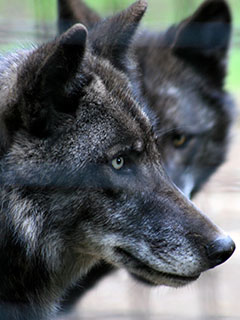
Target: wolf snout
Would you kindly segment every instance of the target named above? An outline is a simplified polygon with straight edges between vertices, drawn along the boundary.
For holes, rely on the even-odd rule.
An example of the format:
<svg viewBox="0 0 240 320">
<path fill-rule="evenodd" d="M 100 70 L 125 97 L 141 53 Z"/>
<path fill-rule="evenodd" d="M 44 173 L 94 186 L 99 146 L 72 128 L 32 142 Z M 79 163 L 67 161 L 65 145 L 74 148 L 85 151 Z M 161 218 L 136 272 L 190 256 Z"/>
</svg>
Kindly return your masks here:
<svg viewBox="0 0 240 320">
<path fill-rule="evenodd" d="M 226 237 L 222 237 L 218 238 L 206 246 L 207 257 L 208 257 L 210 265 L 210 269 L 226 261 L 233 253 L 235 249 L 235 244 L 233 240 L 228 236 L 224 236 Z"/>
</svg>

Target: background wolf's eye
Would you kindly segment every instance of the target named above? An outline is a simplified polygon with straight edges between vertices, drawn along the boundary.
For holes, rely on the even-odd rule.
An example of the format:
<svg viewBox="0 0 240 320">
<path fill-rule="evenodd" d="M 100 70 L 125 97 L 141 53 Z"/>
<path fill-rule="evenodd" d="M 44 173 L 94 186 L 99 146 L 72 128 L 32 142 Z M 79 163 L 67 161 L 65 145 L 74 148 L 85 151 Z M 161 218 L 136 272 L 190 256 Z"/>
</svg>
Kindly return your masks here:
<svg viewBox="0 0 240 320">
<path fill-rule="evenodd" d="M 188 137 L 186 135 L 182 134 L 175 134 L 173 138 L 173 144 L 175 148 L 179 148 L 184 146 L 188 140 Z"/>
<path fill-rule="evenodd" d="M 124 166 L 124 158 L 122 157 L 118 157 L 112 160 L 112 165 L 114 169 L 119 170 Z"/>
</svg>

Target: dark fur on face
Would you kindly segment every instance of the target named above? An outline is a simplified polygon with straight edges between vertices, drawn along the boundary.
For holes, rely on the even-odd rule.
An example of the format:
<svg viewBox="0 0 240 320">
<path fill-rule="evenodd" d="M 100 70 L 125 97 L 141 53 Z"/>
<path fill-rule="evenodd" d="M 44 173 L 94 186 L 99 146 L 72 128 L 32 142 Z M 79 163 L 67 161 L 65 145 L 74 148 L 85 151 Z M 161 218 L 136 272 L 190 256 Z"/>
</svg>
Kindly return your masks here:
<svg viewBox="0 0 240 320">
<path fill-rule="evenodd" d="M 31 320 L 52 319 L 55 310 L 66 289 L 87 273 L 89 269 L 102 260 L 113 266 L 122 267 L 153 285 L 165 285 L 179 287 L 197 279 L 202 272 L 223 262 L 230 257 L 234 250 L 234 242 L 228 237 L 190 202 L 171 182 L 164 170 L 151 123 L 133 94 L 134 89 L 123 63 L 127 59 L 128 51 L 121 41 L 129 35 L 128 44 L 133 35 L 138 22 L 146 9 L 146 2 L 139 0 L 123 13 L 107 20 L 90 31 L 89 36 L 84 25 L 75 25 L 54 41 L 32 50 L 21 51 L 1 58 L 0 94 L 1 98 L 0 115 L 2 126 L 0 173 L 1 186 L 0 237 L 1 258 L 0 271 L 0 315 L 5 319 Z M 116 31 L 109 28 L 114 20 L 118 23 Z M 123 51 L 117 49 L 118 44 Z"/>
<path fill-rule="evenodd" d="M 140 84 L 140 88 L 147 102 L 144 110 L 150 118 L 157 138 L 157 145 L 163 159 L 163 164 L 168 174 L 173 181 L 186 195 L 191 197 L 196 194 L 216 170 L 225 160 L 228 147 L 229 135 L 234 113 L 233 104 L 229 95 L 224 89 L 224 82 L 226 74 L 228 52 L 231 35 L 231 17 L 230 10 L 226 2 L 221 0 L 209 0 L 204 2 L 194 14 L 179 24 L 170 28 L 166 32 L 158 33 L 143 30 L 135 39 L 133 49 L 138 64 L 139 74 L 136 78 L 136 61 L 129 70 L 131 80 L 135 88 Z M 85 22 L 90 29 L 102 20 L 100 16 L 80 0 L 59 0 L 59 33 L 63 32 L 66 24 L 70 25 L 75 21 Z M 70 291 L 70 296 L 65 299 L 64 308 L 69 308 L 75 300 L 94 284 L 98 280 L 112 269 L 104 264 L 95 267 L 81 283 Z"/>
</svg>

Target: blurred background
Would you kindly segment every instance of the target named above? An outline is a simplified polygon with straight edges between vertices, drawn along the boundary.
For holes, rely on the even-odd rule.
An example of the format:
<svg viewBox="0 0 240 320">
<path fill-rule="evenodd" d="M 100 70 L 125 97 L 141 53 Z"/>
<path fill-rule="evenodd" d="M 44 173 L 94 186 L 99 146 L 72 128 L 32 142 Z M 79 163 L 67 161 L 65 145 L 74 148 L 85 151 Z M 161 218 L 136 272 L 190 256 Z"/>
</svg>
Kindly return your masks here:
<svg viewBox="0 0 240 320">
<path fill-rule="evenodd" d="M 226 320 L 240 319 L 240 192 L 240 123 L 238 115 L 232 137 L 232 142 L 227 161 L 211 179 L 204 189 L 194 201 L 205 212 L 219 225 L 232 236 L 236 243 L 237 247 L 236 251 L 232 258 L 221 266 L 203 275 L 197 282 L 190 286 L 179 290 L 162 287 L 152 289 L 136 283 L 122 270 L 117 272 L 103 280 L 78 303 L 72 315 L 63 319 L 76 320 L 80 319 L 139 320 L 154 320 L 158 319 L 165 320 Z M 56 0 L 0 0 L 0 48 L 2 52 L 42 42 L 56 35 L 56 23 L 57 5 Z M 144 27 L 159 30 L 163 30 L 172 24 L 179 21 L 193 12 L 202 1 L 198 0 L 149 0 L 149 8 L 143 22 Z M 232 47 L 230 55 L 229 74 L 226 84 L 226 88 L 233 93 L 239 111 L 240 105 L 240 0 L 229 0 L 232 9 L 234 24 Z M 89 5 L 104 16 L 109 15 L 131 4 L 133 0 L 85 0 Z"/>
</svg>

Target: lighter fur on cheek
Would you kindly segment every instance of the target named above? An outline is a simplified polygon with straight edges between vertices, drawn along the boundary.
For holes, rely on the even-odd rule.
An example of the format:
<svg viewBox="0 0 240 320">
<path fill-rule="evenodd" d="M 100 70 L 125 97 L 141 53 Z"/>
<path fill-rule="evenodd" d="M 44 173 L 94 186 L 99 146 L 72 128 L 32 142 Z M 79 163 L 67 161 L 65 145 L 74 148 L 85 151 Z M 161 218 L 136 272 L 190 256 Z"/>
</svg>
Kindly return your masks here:
<svg viewBox="0 0 240 320">
<path fill-rule="evenodd" d="M 186 197 L 190 198 L 190 196 L 195 184 L 194 183 L 194 179 L 192 174 L 189 173 L 184 176 L 184 180 L 183 193 L 184 193 Z"/>
<path fill-rule="evenodd" d="M 158 92 L 162 97 L 162 95 L 171 97 L 178 98 L 181 96 L 181 90 L 175 86 L 170 84 L 164 86 L 160 88 Z"/>
<path fill-rule="evenodd" d="M 11 195 L 10 208 L 9 212 L 11 213 L 10 220 L 12 225 L 13 225 L 18 238 L 20 239 L 26 249 L 27 255 L 34 255 L 37 249 L 38 245 L 38 239 L 42 229 L 42 217 L 37 214 L 39 214 L 36 209 L 33 210 L 34 207 L 31 201 L 18 199 L 18 197 L 14 193 Z"/>
</svg>

